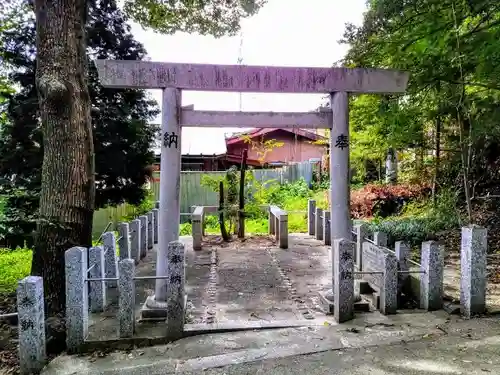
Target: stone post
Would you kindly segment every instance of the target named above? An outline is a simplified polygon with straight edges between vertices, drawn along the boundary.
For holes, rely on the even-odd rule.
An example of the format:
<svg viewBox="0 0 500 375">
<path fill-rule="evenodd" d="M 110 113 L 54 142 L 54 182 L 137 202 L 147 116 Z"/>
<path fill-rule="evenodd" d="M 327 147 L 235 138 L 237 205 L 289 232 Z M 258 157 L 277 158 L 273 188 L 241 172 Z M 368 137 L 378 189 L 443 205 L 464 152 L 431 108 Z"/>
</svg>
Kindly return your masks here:
<svg viewBox="0 0 500 375">
<path fill-rule="evenodd" d="M 398 270 L 403 272 L 398 273 L 398 296 L 400 296 L 402 292 L 409 292 L 411 288 L 410 281 L 410 276 L 408 272 L 410 268 L 409 264 L 409 260 L 411 256 L 411 249 L 409 245 L 405 242 L 401 241 L 395 241 L 395 250 L 396 256 L 398 263 Z"/>
<path fill-rule="evenodd" d="M 106 305 L 106 290 L 104 281 L 89 281 L 90 295 L 89 302 L 90 300 L 90 311 L 95 313 L 96 312 L 103 312 Z M 102 246 L 89 248 L 89 279 L 101 279 L 105 277 L 104 266 L 104 251 Z"/>
<path fill-rule="evenodd" d="M 367 224 L 361 223 L 362 224 L 357 224 L 355 225 L 356 237 L 356 255 L 355 253 L 356 264 L 359 271 L 363 271 L 363 262 L 362 257 L 363 251 L 362 251 L 364 239 L 368 236 L 369 232 L 369 228 Z"/>
<path fill-rule="evenodd" d="M 159 210 L 156 208 L 152 210 L 153 214 L 153 221 L 154 225 L 153 234 L 153 240 L 154 244 L 157 244 L 158 243 L 159 225 Z"/>
<path fill-rule="evenodd" d="M 487 257 L 487 229 L 477 226 L 462 227 L 461 250 L 461 288 L 460 298 L 461 312 L 465 318 L 470 318 L 475 314 L 480 314 L 486 311 Z"/>
<path fill-rule="evenodd" d="M 376 245 L 384 247 L 387 247 L 388 241 L 387 234 L 383 232 L 378 231 L 373 233 L 373 240 Z"/>
<path fill-rule="evenodd" d="M 274 214 L 269 209 L 268 215 L 269 233 L 270 235 L 274 235 L 276 230 L 275 227 L 275 221 Z"/>
<path fill-rule="evenodd" d="M 318 240 L 323 240 L 323 227 L 322 229 L 323 221 L 323 209 L 316 207 L 315 218 L 315 238 Z"/>
<path fill-rule="evenodd" d="M 160 204 L 159 221 L 161 229 L 159 236 L 159 244 L 157 253 L 156 272 L 156 276 L 163 276 L 167 275 L 169 250 L 169 243 L 179 239 L 180 216 L 180 189 L 181 155 L 181 127 L 179 121 L 178 111 L 181 106 L 181 91 L 175 88 L 169 87 L 163 89 L 162 106 L 162 134 L 161 153 L 160 176 Z M 164 279 L 157 279 L 155 289 L 155 300 L 165 302 L 167 297 L 165 287 L 166 283 Z"/>
<path fill-rule="evenodd" d="M 323 222 L 322 226 L 323 232 L 323 240 L 326 246 L 330 246 L 331 244 L 331 234 L 330 217 L 331 219 L 330 211 L 324 211 L 323 214 Z"/>
<path fill-rule="evenodd" d="M 171 339 L 177 339 L 182 337 L 184 328 L 186 298 L 185 293 L 185 248 L 181 241 L 173 241 L 169 244 L 168 253 L 169 257 L 168 262 L 168 275 L 166 291 L 167 293 L 167 336 Z"/>
<path fill-rule="evenodd" d="M 138 218 L 130 222 L 130 232 L 131 238 L 130 243 L 131 257 L 135 262 L 135 264 L 138 264 L 141 258 L 141 222 Z"/>
<path fill-rule="evenodd" d="M 331 94 L 332 124 L 330 138 L 330 176 L 331 182 L 330 187 L 331 227 L 332 239 L 341 238 L 348 240 L 352 239 L 351 232 L 350 207 L 350 178 L 349 155 L 349 117 L 348 96 L 347 92 L 335 92 Z"/>
<path fill-rule="evenodd" d="M 68 353 L 74 353 L 78 351 L 83 344 L 88 333 L 88 284 L 86 280 L 88 266 L 87 257 L 87 249 L 82 247 L 73 247 L 65 252 L 65 267 L 66 289 L 66 343 Z"/>
<path fill-rule="evenodd" d="M 42 277 L 28 276 L 18 282 L 17 291 L 18 333 L 19 351 L 20 373 L 23 375 L 38 373 L 43 369 L 46 361 L 46 345 L 45 326 L 44 303 L 43 281 Z"/>
<path fill-rule="evenodd" d="M 201 206 L 196 206 L 193 211 L 191 215 L 192 227 L 193 249 L 197 251 L 202 250 L 203 232 L 203 214 L 204 208 Z"/>
<path fill-rule="evenodd" d="M 139 217 L 140 223 L 141 221 L 140 230 L 140 237 L 141 235 L 140 244 L 140 258 L 142 259 L 146 256 L 147 252 L 148 244 L 147 232 L 148 226 L 148 220 L 147 216 L 144 215 Z"/>
<path fill-rule="evenodd" d="M 155 204 L 155 209 L 159 209 L 160 207 L 160 201 L 156 201 Z"/>
<path fill-rule="evenodd" d="M 397 312 L 398 300 L 397 296 L 398 280 L 398 276 L 397 259 L 395 255 L 388 253 L 382 255 L 383 269 L 384 273 L 382 277 L 383 283 L 382 287 L 380 289 L 380 311 L 384 314 L 394 314 Z"/>
<path fill-rule="evenodd" d="M 337 323 L 341 323 L 352 319 L 354 312 L 354 243 L 351 241 L 343 239 L 335 239 L 333 243 L 332 254 L 333 252 L 333 278 L 332 282 L 333 286 L 334 304 L 334 317 Z"/>
<path fill-rule="evenodd" d="M 309 200 L 308 201 L 308 234 L 312 236 L 316 235 L 315 234 L 315 219 L 316 205 L 316 201 L 311 199 Z"/>
<path fill-rule="evenodd" d="M 132 337 L 134 333 L 135 317 L 135 285 L 134 281 L 135 271 L 135 262 L 131 259 L 124 259 L 119 262 L 119 280 L 118 284 L 119 292 L 119 308 L 118 312 L 119 318 L 119 338 L 128 338 Z"/>
<path fill-rule="evenodd" d="M 148 220 L 148 231 L 147 235 L 148 241 L 148 250 L 152 250 L 154 245 L 154 218 L 153 213 L 152 211 L 147 214 Z"/>
<path fill-rule="evenodd" d="M 104 250 L 105 270 L 105 278 L 117 278 L 117 264 L 116 245 L 116 241 L 115 236 L 113 232 L 105 232 L 102 237 Z M 105 284 L 107 288 L 116 288 L 117 284 L 117 281 L 106 281 Z"/>
<path fill-rule="evenodd" d="M 432 311 L 441 309 L 443 305 L 443 288 L 444 266 L 444 255 L 440 245 L 434 241 L 428 241 L 423 243 L 422 243 L 421 266 L 422 273 L 420 276 L 420 307 L 425 310 Z"/>
<path fill-rule="evenodd" d="M 131 255 L 130 253 L 129 232 L 129 224 L 127 223 L 119 223 L 118 227 L 119 241 L 118 239 L 119 252 L 120 260 L 126 259 L 130 259 Z"/>
<path fill-rule="evenodd" d="M 278 229 L 279 237 L 278 239 L 279 247 L 283 249 L 287 249 L 288 247 L 288 217 L 287 213 L 282 212 L 279 217 L 279 231 Z"/>
</svg>

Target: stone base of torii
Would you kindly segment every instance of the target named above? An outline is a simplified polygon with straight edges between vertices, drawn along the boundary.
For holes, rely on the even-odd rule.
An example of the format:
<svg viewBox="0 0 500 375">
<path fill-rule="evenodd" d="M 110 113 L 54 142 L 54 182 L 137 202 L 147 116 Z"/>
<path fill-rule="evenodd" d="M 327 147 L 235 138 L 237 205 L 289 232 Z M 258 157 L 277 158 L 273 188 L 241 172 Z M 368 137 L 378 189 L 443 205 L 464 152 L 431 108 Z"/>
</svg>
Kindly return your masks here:
<svg viewBox="0 0 500 375">
<path fill-rule="evenodd" d="M 349 161 L 349 93 L 404 93 L 409 77 L 408 73 L 385 69 L 311 68 L 191 64 L 131 61 L 97 60 L 96 64 L 101 84 L 106 88 L 163 89 L 161 130 L 162 138 L 160 172 L 159 243 L 157 255 L 155 296 L 149 297 L 144 306 L 143 316 L 150 318 L 165 319 L 167 312 L 167 282 L 170 252 L 169 243 L 179 240 L 180 208 L 181 140 L 182 127 L 301 128 L 325 128 L 331 130 L 330 147 L 330 171 L 331 187 L 330 191 L 331 233 L 332 239 L 351 239 Z M 300 113 L 292 112 L 275 113 L 271 112 L 201 111 L 181 107 L 181 93 L 182 89 L 207 91 L 282 93 L 330 93 L 331 111 L 321 111 Z"/>
</svg>

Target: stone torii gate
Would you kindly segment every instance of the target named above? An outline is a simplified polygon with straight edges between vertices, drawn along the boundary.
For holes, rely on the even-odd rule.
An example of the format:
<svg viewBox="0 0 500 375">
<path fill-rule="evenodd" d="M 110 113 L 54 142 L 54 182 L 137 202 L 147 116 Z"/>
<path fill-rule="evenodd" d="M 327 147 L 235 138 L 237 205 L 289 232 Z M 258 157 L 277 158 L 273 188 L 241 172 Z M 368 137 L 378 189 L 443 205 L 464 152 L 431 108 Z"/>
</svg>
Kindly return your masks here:
<svg viewBox="0 0 500 375">
<path fill-rule="evenodd" d="M 159 244 L 157 255 L 156 276 L 165 276 L 168 268 L 168 243 L 179 239 L 180 208 L 181 128 L 189 127 L 326 128 L 331 130 L 330 148 L 331 208 L 331 239 L 351 239 L 349 167 L 349 118 L 348 93 L 403 93 L 406 89 L 409 76 L 406 72 L 378 69 L 321 68 L 193 64 L 132 61 L 97 60 L 96 65 L 101 83 L 105 88 L 162 89 L 162 139 L 160 173 Z M 291 113 L 220 111 L 199 111 L 181 107 L 181 90 L 277 93 L 330 93 L 331 111 Z M 157 278 L 153 305 L 147 307 L 161 309 L 166 303 L 166 280 Z"/>
</svg>

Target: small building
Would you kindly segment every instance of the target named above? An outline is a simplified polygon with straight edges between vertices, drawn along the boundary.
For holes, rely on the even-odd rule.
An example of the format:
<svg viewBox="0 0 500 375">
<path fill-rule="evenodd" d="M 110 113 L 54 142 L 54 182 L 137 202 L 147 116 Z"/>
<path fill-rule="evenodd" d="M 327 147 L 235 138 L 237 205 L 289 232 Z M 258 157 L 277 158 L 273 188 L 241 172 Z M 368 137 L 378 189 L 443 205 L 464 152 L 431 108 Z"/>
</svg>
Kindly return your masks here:
<svg viewBox="0 0 500 375">
<path fill-rule="evenodd" d="M 235 165 L 239 166 L 241 163 L 242 153 L 245 148 L 248 152 L 247 165 L 256 168 L 267 168 L 280 167 L 289 163 L 321 159 L 326 152 L 326 146 L 317 142 L 326 138 L 321 135 L 301 129 L 273 129 L 269 128 L 252 130 L 233 134 L 226 136 L 214 129 L 192 128 L 185 128 L 181 137 L 181 150 L 182 154 L 181 167 L 182 171 L 224 171 Z M 155 171 L 159 171 L 160 157 L 160 144 L 158 140 L 155 150 L 156 158 Z"/>
</svg>

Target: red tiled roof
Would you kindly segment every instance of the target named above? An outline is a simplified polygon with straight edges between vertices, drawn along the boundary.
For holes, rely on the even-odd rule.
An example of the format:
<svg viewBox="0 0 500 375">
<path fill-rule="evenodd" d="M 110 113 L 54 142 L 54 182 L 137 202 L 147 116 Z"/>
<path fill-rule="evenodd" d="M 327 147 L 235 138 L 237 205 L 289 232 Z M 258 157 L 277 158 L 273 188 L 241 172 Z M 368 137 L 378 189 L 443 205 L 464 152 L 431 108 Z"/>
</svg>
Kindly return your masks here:
<svg viewBox="0 0 500 375">
<path fill-rule="evenodd" d="M 307 138 L 314 141 L 324 139 L 324 137 L 320 135 L 311 132 L 303 129 L 275 128 L 258 128 L 245 132 L 239 133 L 226 139 L 226 145 L 242 142 L 244 141 L 240 138 L 243 136 L 249 136 L 252 138 L 260 136 L 274 132 L 280 130 L 292 133 L 293 134 Z"/>
</svg>

